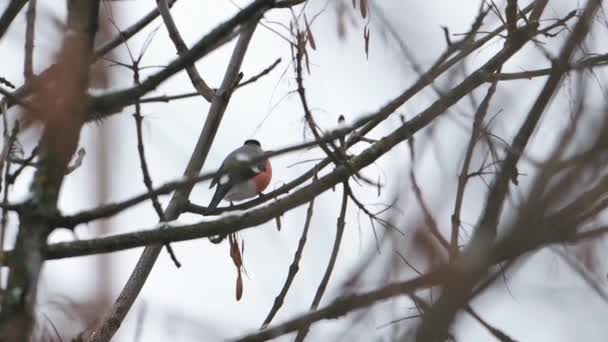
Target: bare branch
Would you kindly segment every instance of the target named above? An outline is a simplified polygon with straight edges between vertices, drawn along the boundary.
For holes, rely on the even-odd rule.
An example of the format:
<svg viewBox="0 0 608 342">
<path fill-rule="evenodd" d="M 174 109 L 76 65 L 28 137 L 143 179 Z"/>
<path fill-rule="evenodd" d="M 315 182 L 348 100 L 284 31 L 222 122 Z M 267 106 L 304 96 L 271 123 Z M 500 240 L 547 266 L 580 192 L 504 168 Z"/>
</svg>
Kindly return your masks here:
<svg viewBox="0 0 608 342">
<path fill-rule="evenodd" d="M 188 49 L 177 28 L 170 12 L 167 0 L 157 0 L 158 7 L 170 37 L 174 44 L 178 52 L 178 55 L 181 56 L 187 53 Z M 214 95 L 214 92 L 201 77 L 194 63 L 185 66 L 186 71 L 194 87 L 201 96 L 211 103 Z"/>
<path fill-rule="evenodd" d="M 299 269 L 299 264 L 307 238 L 308 231 L 312 220 L 314 204 L 314 197 L 309 204 L 303 230 L 292 262 L 289 268 L 287 278 L 280 292 L 275 299 L 272 308 L 262 324 L 261 328 L 265 328 L 272 320 L 283 304 L 290 287 Z"/>
<path fill-rule="evenodd" d="M 458 178 L 458 183 L 456 192 L 456 196 L 453 213 L 451 217 L 451 222 L 452 226 L 451 231 L 451 257 L 455 258 L 459 251 L 458 249 L 459 233 L 461 222 L 460 214 L 462 206 L 464 195 L 466 185 L 469 179 L 468 175 L 470 164 L 475 146 L 481 134 L 481 129 L 489 107 L 489 104 L 495 92 L 497 83 L 495 80 L 488 89 L 486 95 L 475 113 L 471 136 L 468 144 L 460 174 Z"/>
<path fill-rule="evenodd" d="M 124 30 L 121 30 L 117 36 L 112 39 L 96 49 L 95 53 L 94 60 L 98 60 L 99 59 L 118 46 L 119 46 L 139 32 L 148 25 L 155 19 L 160 15 L 158 8 L 155 8 L 131 26 Z M 168 0 L 168 7 L 171 8 L 177 0 Z"/>
<path fill-rule="evenodd" d="M 0 18 L 0 38 L 2 38 L 19 12 L 27 2 L 27 0 L 11 0 L 4 12 Z"/>
<path fill-rule="evenodd" d="M 26 32 L 25 47 L 24 70 L 24 76 L 27 82 L 33 77 L 33 57 L 34 39 L 36 11 L 36 6 L 37 0 L 29 0 L 28 9 L 26 13 Z"/>
<path fill-rule="evenodd" d="M 335 265 L 341 244 L 345 226 L 346 215 L 348 200 L 348 194 L 346 181 L 343 182 L 343 193 L 341 203 L 341 207 L 337 223 L 336 234 L 332 250 L 329 261 L 322 279 L 318 287 L 310 307 L 310 311 L 313 311 L 317 309 L 323 295 L 326 290 L 328 284 Z M 295 341 L 300 342 L 304 341 L 310 327 L 309 325 L 302 325 L 299 330 L 295 338 Z"/>
<path fill-rule="evenodd" d="M 148 166 L 146 161 L 143 140 L 142 124 L 143 118 L 141 114 L 141 105 L 138 100 L 135 104 L 135 111 L 134 115 L 136 126 L 137 144 L 137 148 L 139 156 L 144 185 L 150 194 L 154 191 Z M 158 216 L 159 221 L 163 222 L 167 221 L 162 208 L 157 196 L 153 195 L 152 194 L 151 199 L 153 207 Z M 139 63 L 143 53 L 138 60 L 132 60 L 133 66 L 132 65 L 134 85 L 140 84 L 139 69 Z M 180 268 L 181 264 L 178 260 L 170 244 L 168 242 L 165 247 L 176 267 Z"/>
<path fill-rule="evenodd" d="M 352 311 L 370 306 L 380 301 L 397 296 L 408 295 L 418 290 L 429 288 L 439 284 L 444 278 L 445 270 L 436 270 L 404 282 L 393 283 L 381 288 L 366 293 L 349 295 L 335 299 L 332 303 L 323 308 L 297 317 L 277 326 L 265 329 L 259 332 L 237 338 L 232 341 L 239 342 L 251 342 L 264 341 L 293 332 L 303 326 L 307 326 L 322 320 L 329 319 L 336 319 Z"/>
</svg>

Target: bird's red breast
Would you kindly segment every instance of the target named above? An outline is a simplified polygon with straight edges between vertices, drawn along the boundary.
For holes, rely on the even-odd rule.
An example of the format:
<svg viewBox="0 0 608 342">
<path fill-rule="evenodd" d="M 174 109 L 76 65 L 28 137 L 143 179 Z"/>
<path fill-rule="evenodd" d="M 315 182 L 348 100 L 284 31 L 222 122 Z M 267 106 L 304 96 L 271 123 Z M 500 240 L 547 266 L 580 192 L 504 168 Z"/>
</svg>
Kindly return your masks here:
<svg viewBox="0 0 608 342">
<path fill-rule="evenodd" d="M 262 172 L 254 176 L 254 180 L 256 187 L 257 192 L 259 193 L 263 191 L 269 184 L 272 177 L 272 168 L 270 163 L 268 159 L 265 162 L 265 171 Z"/>
</svg>

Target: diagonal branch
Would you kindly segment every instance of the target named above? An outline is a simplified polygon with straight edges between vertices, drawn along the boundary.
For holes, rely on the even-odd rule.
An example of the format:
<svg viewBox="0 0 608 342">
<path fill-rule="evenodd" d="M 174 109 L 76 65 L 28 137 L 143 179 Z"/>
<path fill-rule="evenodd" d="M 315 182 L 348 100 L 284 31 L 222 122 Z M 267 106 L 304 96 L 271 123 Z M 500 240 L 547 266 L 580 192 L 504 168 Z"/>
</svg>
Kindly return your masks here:
<svg viewBox="0 0 608 342">
<path fill-rule="evenodd" d="M 29 0 L 28 8 L 26 14 L 26 36 L 25 43 L 24 66 L 24 77 L 28 82 L 33 76 L 33 59 L 34 37 L 35 30 L 36 8 L 37 0 Z"/>
<path fill-rule="evenodd" d="M 137 148 L 140 161 L 140 166 L 142 171 L 143 181 L 148 193 L 152 193 L 154 191 L 151 177 L 145 156 L 145 152 L 143 140 L 142 124 L 143 118 L 141 111 L 141 104 L 138 100 L 135 104 L 135 110 L 134 117 L 136 126 Z M 162 222 L 167 221 L 157 195 L 152 195 L 151 199 L 153 207 L 160 221 Z M 139 64 L 142 54 L 139 59 L 133 60 L 133 64 L 132 68 L 133 72 L 133 79 L 135 84 L 140 84 Z M 181 268 L 181 264 L 178 260 L 170 244 L 168 242 L 165 246 L 172 260 L 177 268 Z"/>
<path fill-rule="evenodd" d="M 292 283 L 299 269 L 299 264 L 305 244 L 306 244 L 308 231 L 312 220 L 314 204 L 314 197 L 309 204 L 303 229 L 294 258 L 288 272 L 287 278 L 280 292 L 276 297 L 269 313 L 262 324 L 261 328 L 265 327 L 270 323 L 281 307 Z"/>
<path fill-rule="evenodd" d="M 0 18 L 0 40 L 6 32 L 17 15 L 27 2 L 27 0 L 11 0 Z"/>
<path fill-rule="evenodd" d="M 139 32 L 149 24 L 160 15 L 159 9 L 155 8 L 135 23 L 126 29 L 120 31 L 118 35 L 102 45 L 96 49 L 94 56 L 94 60 L 97 60 L 101 58 L 106 54 L 115 48 L 119 46 Z M 168 0 L 168 7 L 171 8 L 177 0 Z"/>
<path fill-rule="evenodd" d="M 336 319 L 347 314 L 352 311 L 368 307 L 376 303 L 393 297 L 411 294 L 418 290 L 427 289 L 439 284 L 444 278 L 444 270 L 436 270 L 410 280 L 390 284 L 375 290 L 360 294 L 347 295 L 336 299 L 330 304 L 321 309 L 304 314 L 274 327 L 268 328 L 258 332 L 238 338 L 232 341 L 239 342 L 255 342 L 268 340 L 296 331 L 303 326 L 308 326 L 322 320 L 329 319 Z"/>
<path fill-rule="evenodd" d="M 481 129 L 486 115 L 487 114 L 490 101 L 494 94 L 496 89 L 497 82 L 495 80 L 488 89 L 486 95 L 479 106 L 475 114 L 471 134 L 458 180 L 454 209 L 451 218 L 451 247 L 450 252 L 453 259 L 458 253 L 459 249 L 458 245 L 461 220 L 460 215 L 466 186 L 469 178 L 468 176 L 470 163 L 473 155 L 474 150 L 481 133 Z"/>
<path fill-rule="evenodd" d="M 340 213 L 337 222 L 336 235 L 329 261 L 322 279 L 318 287 L 310 307 L 310 311 L 313 311 L 317 309 L 328 284 L 335 265 L 341 244 L 344 231 L 348 199 L 348 194 L 346 182 L 345 180 L 343 183 L 343 192 Z M 310 328 L 310 325 L 302 325 L 300 328 L 295 338 L 295 342 L 303 342 Z"/>
<path fill-rule="evenodd" d="M 188 52 L 188 49 L 177 28 L 170 12 L 168 4 L 168 0 L 157 0 L 158 9 L 162 17 L 170 37 L 174 44 L 178 52 L 178 55 L 181 56 Z M 194 87 L 201 96 L 211 103 L 214 95 L 214 92 L 201 77 L 193 62 L 185 67 L 187 73 Z"/>
<path fill-rule="evenodd" d="M 170 102 L 170 101 L 188 98 L 200 96 L 200 94 L 197 90 L 196 92 L 192 92 L 175 95 L 165 95 L 142 98 L 140 102 L 142 103 L 159 102 Z M 243 87 L 253 83 L 260 79 L 262 77 L 268 74 L 281 62 L 281 58 L 278 58 L 268 67 L 246 80 L 240 82 L 235 88 L 235 90 Z"/>
</svg>

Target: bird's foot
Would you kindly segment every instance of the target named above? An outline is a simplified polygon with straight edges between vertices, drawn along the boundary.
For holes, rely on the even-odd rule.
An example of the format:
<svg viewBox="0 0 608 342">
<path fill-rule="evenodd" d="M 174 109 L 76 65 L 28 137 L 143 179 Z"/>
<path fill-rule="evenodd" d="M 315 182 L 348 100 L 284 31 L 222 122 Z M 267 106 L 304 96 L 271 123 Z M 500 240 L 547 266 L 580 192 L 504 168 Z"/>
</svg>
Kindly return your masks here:
<svg viewBox="0 0 608 342">
<path fill-rule="evenodd" d="M 216 236 L 209 237 L 209 241 L 214 244 L 218 244 L 222 242 L 226 237 L 228 235 L 222 234 L 218 234 L 220 235 L 214 235 Z"/>
</svg>

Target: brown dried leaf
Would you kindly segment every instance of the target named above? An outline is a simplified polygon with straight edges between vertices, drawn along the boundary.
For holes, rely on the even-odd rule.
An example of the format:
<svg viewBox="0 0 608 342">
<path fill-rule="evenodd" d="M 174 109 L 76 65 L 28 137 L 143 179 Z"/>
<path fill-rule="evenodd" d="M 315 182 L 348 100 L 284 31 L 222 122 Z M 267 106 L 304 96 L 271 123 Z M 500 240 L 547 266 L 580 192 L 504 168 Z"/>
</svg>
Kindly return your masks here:
<svg viewBox="0 0 608 342">
<path fill-rule="evenodd" d="M 337 26 L 337 33 L 339 38 L 342 39 L 345 37 L 346 33 L 346 29 L 344 17 L 345 16 L 341 15 L 338 18 L 337 22 L 336 20 Z"/>
<path fill-rule="evenodd" d="M 291 54 L 292 60 L 295 60 L 296 58 L 296 48 L 297 48 L 296 44 L 292 43 L 290 45 L 291 50 Z M 292 63 L 293 67 L 294 65 L 294 69 L 295 71 L 295 67 L 296 63 Z"/>
<path fill-rule="evenodd" d="M 281 220 L 281 216 L 279 215 L 280 216 L 276 216 L 275 219 L 278 232 L 279 230 L 280 232 L 282 227 Z"/>
<path fill-rule="evenodd" d="M 238 301 L 242 298 L 243 290 L 243 282 L 240 270 L 237 272 L 236 289 L 236 300 Z"/>
<path fill-rule="evenodd" d="M 344 115 L 340 115 L 338 119 L 338 124 L 340 125 L 344 124 L 345 120 L 345 119 Z M 346 138 L 345 136 L 341 136 L 339 140 L 340 142 L 340 146 L 343 147 L 344 147 L 346 142 L 345 138 Z"/>
<path fill-rule="evenodd" d="M 367 9 L 368 3 L 367 5 L 367 0 L 360 0 L 360 9 L 362 18 L 364 18 L 365 19 L 367 15 Z"/>
<path fill-rule="evenodd" d="M 304 58 L 307 71 L 308 75 L 310 75 L 310 64 L 309 57 L 307 51 L 303 45 L 302 49 L 303 49 Z"/>
<path fill-rule="evenodd" d="M 306 15 L 304 15 L 305 25 L 306 25 L 307 37 L 311 47 L 314 50 L 316 50 L 316 44 L 311 30 Z"/>
<path fill-rule="evenodd" d="M 77 152 L 76 154 L 76 158 L 73 163 L 73 165 L 67 167 L 65 174 L 69 174 L 81 166 L 84 158 L 86 154 L 86 152 L 84 148 L 80 148 Z"/>
<path fill-rule="evenodd" d="M 370 31 L 368 27 L 367 26 L 364 28 L 364 32 L 365 50 L 366 57 L 368 60 L 369 56 L 369 47 Z"/>
<path fill-rule="evenodd" d="M 238 269 L 242 266 L 242 260 L 240 251 L 237 240 L 236 239 L 236 235 L 234 234 L 229 234 L 230 254 L 230 256 L 233 261 L 233 262 Z"/>
</svg>

